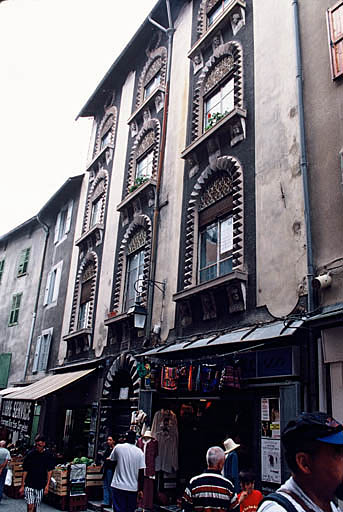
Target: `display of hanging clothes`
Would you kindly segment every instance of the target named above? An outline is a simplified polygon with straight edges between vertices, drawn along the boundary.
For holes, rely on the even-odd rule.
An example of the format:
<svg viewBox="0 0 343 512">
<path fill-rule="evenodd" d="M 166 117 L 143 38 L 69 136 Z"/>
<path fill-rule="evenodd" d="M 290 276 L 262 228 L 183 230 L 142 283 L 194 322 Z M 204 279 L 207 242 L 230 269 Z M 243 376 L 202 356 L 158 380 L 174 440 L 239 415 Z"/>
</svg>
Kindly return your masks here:
<svg viewBox="0 0 343 512">
<path fill-rule="evenodd" d="M 137 410 L 139 411 L 133 411 L 131 417 L 131 424 L 130 429 L 133 430 L 140 436 L 144 434 L 147 428 L 146 423 L 147 414 L 142 410 Z"/>
<path fill-rule="evenodd" d="M 138 505 L 145 510 L 152 510 L 153 508 L 154 487 L 155 475 L 155 466 L 156 458 L 158 454 L 158 442 L 153 436 L 151 432 L 147 430 L 143 436 L 137 440 L 137 446 L 144 452 L 145 458 L 146 467 L 144 471 L 144 480 L 143 497 L 141 503 Z"/>
<path fill-rule="evenodd" d="M 169 367 L 163 366 L 161 372 L 161 388 L 164 389 L 168 390 L 172 390 L 172 391 L 177 389 L 178 373 L 178 369 L 175 367 Z"/>
<path fill-rule="evenodd" d="M 161 409 L 155 413 L 152 425 L 152 434 L 158 442 L 158 455 L 156 459 L 155 467 L 156 471 L 163 471 L 169 473 L 171 473 L 178 470 L 178 448 L 179 438 L 177 418 L 174 412 L 168 409 Z"/>
<path fill-rule="evenodd" d="M 208 364 L 202 364 L 201 367 L 200 376 L 201 386 L 201 390 L 206 393 L 208 392 L 212 392 L 218 389 L 219 382 L 220 378 L 220 372 L 215 364 L 210 365 Z"/>
<path fill-rule="evenodd" d="M 240 389 L 240 380 L 241 372 L 239 367 L 231 366 L 225 366 L 222 371 L 220 379 L 219 388 L 221 390 L 232 388 Z"/>
</svg>

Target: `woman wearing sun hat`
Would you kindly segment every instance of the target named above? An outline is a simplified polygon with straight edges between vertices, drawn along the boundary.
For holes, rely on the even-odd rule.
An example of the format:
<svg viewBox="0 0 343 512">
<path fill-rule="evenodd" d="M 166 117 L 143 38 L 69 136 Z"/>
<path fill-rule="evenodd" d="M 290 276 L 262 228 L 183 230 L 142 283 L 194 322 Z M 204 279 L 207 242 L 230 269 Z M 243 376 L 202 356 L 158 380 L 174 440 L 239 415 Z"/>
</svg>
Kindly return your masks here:
<svg viewBox="0 0 343 512">
<path fill-rule="evenodd" d="M 223 442 L 226 456 L 223 471 L 223 475 L 227 478 L 233 483 L 236 494 L 240 492 L 239 474 L 238 461 L 237 448 L 239 448 L 240 444 L 237 444 L 232 438 L 228 438 Z"/>
</svg>

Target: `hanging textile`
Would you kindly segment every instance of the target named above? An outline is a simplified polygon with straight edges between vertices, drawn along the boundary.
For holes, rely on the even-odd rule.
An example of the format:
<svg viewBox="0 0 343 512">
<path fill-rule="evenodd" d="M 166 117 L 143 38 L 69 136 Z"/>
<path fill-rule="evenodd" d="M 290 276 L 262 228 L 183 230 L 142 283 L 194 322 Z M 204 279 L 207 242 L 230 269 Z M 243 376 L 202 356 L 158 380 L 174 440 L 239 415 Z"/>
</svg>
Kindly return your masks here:
<svg viewBox="0 0 343 512">
<path fill-rule="evenodd" d="M 161 409 L 155 413 L 152 425 L 152 434 L 158 442 L 158 455 L 156 458 L 155 467 L 156 471 L 164 471 L 168 473 L 171 473 L 178 470 L 178 444 L 179 438 L 177 418 L 174 412 L 168 409 Z"/>
</svg>

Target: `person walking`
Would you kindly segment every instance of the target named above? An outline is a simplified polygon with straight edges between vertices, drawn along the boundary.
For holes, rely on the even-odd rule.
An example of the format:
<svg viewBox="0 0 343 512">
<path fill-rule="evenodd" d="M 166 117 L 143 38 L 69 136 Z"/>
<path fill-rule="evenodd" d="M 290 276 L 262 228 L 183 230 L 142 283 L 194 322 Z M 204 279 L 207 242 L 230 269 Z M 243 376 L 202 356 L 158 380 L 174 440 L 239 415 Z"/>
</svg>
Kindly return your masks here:
<svg viewBox="0 0 343 512">
<path fill-rule="evenodd" d="M 111 484 L 113 508 L 114 512 L 134 512 L 137 505 L 137 497 L 143 498 L 143 494 L 145 459 L 144 452 L 135 445 L 136 433 L 131 430 L 126 433 L 126 441 L 122 444 L 117 444 L 114 448 L 109 458 L 116 463 L 116 466 Z"/>
<path fill-rule="evenodd" d="M 103 468 L 103 505 L 108 506 L 112 506 L 111 485 L 115 467 L 115 462 L 111 461 L 109 457 L 115 445 L 115 443 L 112 436 L 108 436 L 106 442 L 107 446 L 103 456 L 104 457 Z"/>
<path fill-rule="evenodd" d="M 45 449 L 46 443 L 44 436 L 38 434 L 35 439 L 35 447 L 27 453 L 23 461 L 23 469 L 22 484 L 20 488 L 20 494 L 24 494 L 24 498 L 27 505 L 27 512 L 34 512 L 38 510 L 44 494 L 48 494 L 49 485 L 54 464 L 51 454 Z"/>
<path fill-rule="evenodd" d="M 190 512 L 195 510 L 198 512 L 205 512 L 209 510 L 215 510 L 219 512 L 235 509 L 238 505 L 238 500 L 232 482 L 223 476 L 221 473 L 225 460 L 225 454 L 223 449 L 217 446 L 208 449 L 206 456 L 207 468 L 204 472 L 192 478 L 185 489 L 182 500 L 183 507 L 186 512 Z"/>
<path fill-rule="evenodd" d="M 1 503 L 7 472 L 8 467 L 8 463 L 11 459 L 10 453 L 6 447 L 6 441 L 1 439 L 0 444 L 0 503 Z"/>
<path fill-rule="evenodd" d="M 258 508 L 258 512 L 310 512 L 336 512 L 340 510 L 334 503 L 335 498 L 343 499 L 343 425 L 324 412 L 316 412 L 312 413 L 304 412 L 288 423 L 283 432 L 281 438 L 285 451 L 285 457 L 292 475 L 276 492 L 265 497 Z"/>
</svg>

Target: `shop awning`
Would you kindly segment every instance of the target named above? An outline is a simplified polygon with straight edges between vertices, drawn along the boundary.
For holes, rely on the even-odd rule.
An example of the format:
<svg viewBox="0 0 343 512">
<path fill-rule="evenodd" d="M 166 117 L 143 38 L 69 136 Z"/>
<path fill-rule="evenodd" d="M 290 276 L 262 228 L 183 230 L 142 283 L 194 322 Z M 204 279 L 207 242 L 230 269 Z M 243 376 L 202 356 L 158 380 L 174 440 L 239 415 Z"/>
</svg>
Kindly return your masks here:
<svg viewBox="0 0 343 512">
<path fill-rule="evenodd" d="M 6 396 L 6 400 L 28 400 L 33 401 L 55 392 L 90 374 L 90 373 L 95 371 L 95 368 L 85 370 L 60 374 L 50 375 L 28 386 L 20 388 Z"/>
<path fill-rule="evenodd" d="M 303 320 L 289 321 L 278 321 L 258 326 L 255 325 L 229 332 L 222 335 L 209 337 L 194 341 L 186 341 L 164 347 L 160 347 L 152 349 L 136 356 L 147 356 L 162 357 L 170 353 L 194 349 L 200 349 L 206 347 L 221 346 L 241 342 L 260 342 L 287 336 L 294 334 L 297 329 L 301 328 L 304 322 Z"/>
<path fill-rule="evenodd" d="M 10 387 L 0 390 L 0 397 L 3 396 L 7 395 L 15 391 L 17 391 L 23 388 L 15 387 Z"/>
</svg>

